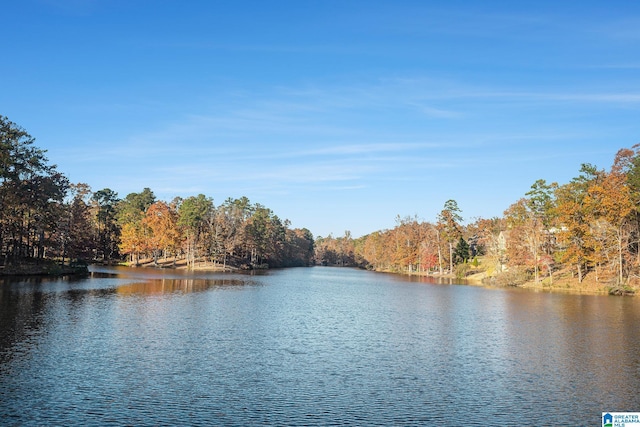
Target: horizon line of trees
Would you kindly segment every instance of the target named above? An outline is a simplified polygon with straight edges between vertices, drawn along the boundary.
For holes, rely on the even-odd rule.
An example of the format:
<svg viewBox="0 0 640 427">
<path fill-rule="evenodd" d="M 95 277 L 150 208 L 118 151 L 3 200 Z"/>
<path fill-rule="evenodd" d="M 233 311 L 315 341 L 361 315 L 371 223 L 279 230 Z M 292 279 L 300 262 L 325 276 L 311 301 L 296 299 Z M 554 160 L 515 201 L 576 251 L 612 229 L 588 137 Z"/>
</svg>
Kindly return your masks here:
<svg viewBox="0 0 640 427">
<path fill-rule="evenodd" d="M 63 263 L 78 260 L 112 261 L 127 258 L 134 264 L 149 259 L 156 263 L 181 260 L 191 267 L 201 261 L 252 268 L 298 266 L 315 264 L 353 266 L 386 271 L 448 273 L 463 275 L 477 265 L 477 256 L 482 255 L 490 266 L 490 273 L 512 275 L 511 281 L 553 279 L 553 273 L 561 269 L 569 270 L 580 282 L 590 274 L 597 282 L 627 284 L 640 280 L 640 144 L 619 150 L 609 170 L 599 169 L 595 165 L 583 164 L 577 177 L 562 185 L 539 179 L 524 196 L 506 209 L 503 216 L 486 219 L 479 218 L 464 226 L 461 210 L 455 200 L 446 201 L 435 222 L 422 221 L 415 217 L 397 217 L 394 229 L 376 231 L 356 239 L 347 231 L 342 237 L 314 237 L 308 229 L 291 229 L 289 220 L 282 220 L 269 209 L 246 198 L 229 198 L 218 206 L 204 194 L 167 201 L 158 200 L 149 188 L 122 198 L 108 188 L 93 192 L 87 184 L 73 184 L 48 161 L 44 151 L 34 146 L 35 138 L 0 114 L 0 255 L 4 265 L 26 259 L 57 259 Z"/>
<path fill-rule="evenodd" d="M 44 151 L 34 146 L 35 139 L 22 128 L 0 114 L 0 257 L 5 265 L 31 259 L 56 259 L 63 263 L 79 261 L 115 261 L 127 258 L 135 265 L 143 259 L 152 259 L 156 264 L 161 260 L 184 261 L 192 268 L 201 261 L 252 268 L 299 266 L 309 265 L 313 259 L 314 238 L 309 229 L 291 229 L 289 220 L 282 220 L 270 209 L 257 203 L 253 204 L 245 196 L 238 199 L 229 198 L 218 206 L 214 206 L 213 199 L 202 194 L 185 198 L 176 197 L 170 202 L 158 200 L 149 187 L 120 199 L 117 193 L 107 188 L 95 192 L 85 183 L 73 184 L 48 161 Z"/>
<path fill-rule="evenodd" d="M 461 212 L 455 200 L 447 200 L 435 222 L 422 221 L 415 217 L 396 218 L 396 226 L 389 230 L 376 231 L 356 239 L 351 238 L 349 231 L 340 237 L 317 237 L 316 242 L 316 262 L 320 264 L 357 266 L 379 271 L 449 273 L 463 276 L 477 265 L 477 256 L 482 254 L 488 263 L 490 274 L 507 278 L 509 284 L 517 284 L 529 280 L 539 281 L 546 279 L 553 282 L 553 273 L 565 269 L 581 283 L 590 274 L 596 282 L 619 285 L 637 284 L 640 280 L 640 143 L 630 148 L 619 149 L 609 171 L 584 163 L 578 175 L 566 184 L 548 183 L 542 179 L 536 181 L 525 195 L 506 209 L 503 216 L 489 219 L 478 218 L 466 226 L 462 224 Z"/>
<path fill-rule="evenodd" d="M 461 269 L 467 270 L 472 265 L 477 265 L 477 256 L 484 254 L 484 247 L 474 235 L 469 236 L 470 227 L 463 227 L 461 212 L 456 201 L 452 199 L 446 202 L 435 223 L 420 221 L 417 216 L 396 217 L 396 225 L 393 229 L 378 231 L 353 239 L 348 231 L 343 236 L 335 238 L 331 235 L 317 238 L 315 246 L 316 264 L 354 266 L 379 271 L 406 272 L 432 272 L 441 274 L 453 272 L 462 273 Z"/>
</svg>

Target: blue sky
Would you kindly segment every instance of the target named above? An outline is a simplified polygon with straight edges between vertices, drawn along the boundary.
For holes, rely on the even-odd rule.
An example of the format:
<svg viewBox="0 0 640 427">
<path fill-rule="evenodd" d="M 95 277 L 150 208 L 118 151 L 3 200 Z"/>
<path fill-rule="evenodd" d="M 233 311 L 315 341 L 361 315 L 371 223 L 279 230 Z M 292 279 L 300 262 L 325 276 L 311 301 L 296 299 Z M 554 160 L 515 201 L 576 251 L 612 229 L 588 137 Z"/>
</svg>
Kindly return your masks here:
<svg viewBox="0 0 640 427">
<path fill-rule="evenodd" d="M 150 187 L 161 200 L 204 193 L 219 204 L 227 198 L 245 196 L 317 235 L 341 235 L 348 229 L 355 236 L 394 226 L 397 214 L 433 221 L 448 199 L 456 199 L 465 219 L 499 216 L 539 178 L 564 183 L 576 176 L 582 162 L 609 169 L 617 150 L 640 142 L 640 3 L 631 1 L 531 2 L 503 1 L 308 1 L 24 0 L 3 4 L 0 113 L 25 128 L 72 182 L 87 182 L 95 191 L 109 186 L 121 196 Z"/>
</svg>

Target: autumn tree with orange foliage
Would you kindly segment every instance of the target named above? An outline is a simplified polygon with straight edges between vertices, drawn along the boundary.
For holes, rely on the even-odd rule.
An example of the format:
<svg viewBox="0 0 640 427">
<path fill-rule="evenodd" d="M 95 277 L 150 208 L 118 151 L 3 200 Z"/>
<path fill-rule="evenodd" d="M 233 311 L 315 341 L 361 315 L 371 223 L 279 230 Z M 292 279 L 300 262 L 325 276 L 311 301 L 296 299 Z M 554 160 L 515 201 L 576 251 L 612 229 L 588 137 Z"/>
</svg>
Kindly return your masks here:
<svg viewBox="0 0 640 427">
<path fill-rule="evenodd" d="M 156 264 L 160 255 L 166 256 L 171 255 L 176 256 L 181 243 L 181 234 L 178 225 L 178 213 L 175 205 L 172 206 L 163 201 L 158 201 L 149 206 L 142 221 L 142 225 L 148 229 L 150 233 L 147 239 L 147 246 L 151 251 Z"/>
<path fill-rule="evenodd" d="M 598 170 L 595 166 L 588 164 L 583 164 L 580 171 L 580 175 L 567 184 L 560 186 L 556 192 L 556 205 L 555 210 L 559 226 L 558 237 L 561 248 L 559 252 L 560 260 L 573 266 L 577 274 L 578 282 L 582 282 L 589 268 L 589 262 L 593 257 L 594 248 L 591 242 L 591 232 L 590 225 L 594 223 L 595 218 L 593 209 L 587 198 L 589 188 L 603 179 L 603 171 Z"/>
<path fill-rule="evenodd" d="M 614 267 L 618 274 L 618 284 L 624 283 L 624 275 L 628 275 L 629 271 L 627 267 L 626 250 L 629 246 L 631 233 L 630 226 L 630 216 L 634 209 L 630 188 L 627 184 L 627 177 L 621 169 L 615 165 L 609 173 L 603 173 L 601 179 L 596 180 L 589 186 L 585 202 L 585 208 L 593 217 L 593 228 L 597 227 L 605 238 L 599 242 L 602 246 L 598 251 L 594 246 L 594 263 L 600 265 L 608 263 Z M 616 257 L 609 257 L 607 249 L 615 247 Z"/>
</svg>

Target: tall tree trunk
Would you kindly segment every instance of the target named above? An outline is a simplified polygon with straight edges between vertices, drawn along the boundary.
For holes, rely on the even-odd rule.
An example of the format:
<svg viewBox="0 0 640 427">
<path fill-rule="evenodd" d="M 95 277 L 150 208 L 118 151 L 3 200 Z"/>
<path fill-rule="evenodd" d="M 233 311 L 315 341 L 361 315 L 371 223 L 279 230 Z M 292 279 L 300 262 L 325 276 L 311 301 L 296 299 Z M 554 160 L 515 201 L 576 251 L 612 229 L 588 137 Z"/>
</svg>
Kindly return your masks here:
<svg viewBox="0 0 640 427">
<path fill-rule="evenodd" d="M 534 279 L 535 283 L 538 283 L 539 279 L 538 263 L 538 259 L 537 244 L 534 249 Z"/>
<path fill-rule="evenodd" d="M 618 248 L 619 276 L 619 284 L 623 284 L 623 258 L 622 237 L 622 230 L 618 228 Z"/>
<path fill-rule="evenodd" d="M 579 261 L 577 264 L 578 279 L 579 283 L 582 283 L 583 278 L 582 271 L 582 263 Z"/>
</svg>

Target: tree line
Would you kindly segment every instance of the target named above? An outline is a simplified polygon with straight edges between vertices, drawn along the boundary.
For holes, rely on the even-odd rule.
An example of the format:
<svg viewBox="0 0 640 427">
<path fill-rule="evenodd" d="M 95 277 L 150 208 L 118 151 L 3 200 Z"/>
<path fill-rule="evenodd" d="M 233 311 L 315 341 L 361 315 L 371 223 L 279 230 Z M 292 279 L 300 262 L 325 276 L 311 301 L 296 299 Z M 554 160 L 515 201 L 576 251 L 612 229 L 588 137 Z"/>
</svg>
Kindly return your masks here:
<svg viewBox="0 0 640 427">
<path fill-rule="evenodd" d="M 417 217 L 396 218 L 396 225 L 393 229 L 374 232 L 354 240 L 347 231 L 342 237 L 319 237 L 316 241 L 316 259 L 317 263 L 358 266 L 381 271 L 446 273 L 464 276 L 478 265 L 477 257 L 482 255 L 488 274 L 512 284 L 519 284 L 529 280 L 553 282 L 554 272 L 567 271 L 580 283 L 589 275 L 596 282 L 620 285 L 635 284 L 640 276 L 640 144 L 619 150 L 609 170 L 600 169 L 592 164 L 583 164 L 576 177 L 566 184 L 550 183 L 543 179 L 536 181 L 525 195 L 506 209 L 502 217 L 474 219 L 465 225 L 456 200 L 447 201 L 435 222 L 420 221 Z"/>
<path fill-rule="evenodd" d="M 308 229 L 291 229 L 289 220 L 281 220 L 271 209 L 243 198 L 226 200 L 218 206 L 214 205 L 213 199 L 202 194 L 184 198 L 177 197 L 169 202 L 158 200 L 149 187 L 121 198 L 110 188 L 94 191 L 85 183 L 73 184 L 48 161 L 44 151 L 34 145 L 35 139 L 23 129 L 4 116 L 0 116 L 0 256 L 4 265 L 32 260 L 55 259 L 63 263 L 82 261 L 112 261 L 126 258 L 135 265 L 143 260 L 157 264 L 182 262 L 193 269 L 199 261 L 223 266 L 236 266 L 252 268 L 296 266 L 309 265 L 313 260 L 314 238 Z"/>
<path fill-rule="evenodd" d="M 317 264 L 358 266 L 378 271 L 405 272 L 430 272 L 442 274 L 454 272 L 473 264 L 475 257 L 484 253 L 484 247 L 476 236 L 468 236 L 473 227 L 464 227 L 460 208 L 455 200 L 448 200 L 439 214 L 437 222 L 433 223 L 420 220 L 416 217 L 396 217 L 396 225 L 393 229 L 374 232 L 354 240 L 348 231 L 342 236 L 336 238 L 332 236 L 317 238 L 315 255 Z"/>
<path fill-rule="evenodd" d="M 516 284 L 527 280 L 552 282 L 556 271 L 569 271 L 579 283 L 589 276 L 598 283 L 634 284 L 640 276 L 640 145 L 619 150 L 609 171 L 584 163 L 576 177 L 564 185 L 539 179 L 524 196 L 507 208 L 502 216 L 489 219 L 477 218 L 465 223 L 456 200 L 447 200 L 435 221 L 429 222 L 413 217 L 396 217 L 396 227 L 353 238 L 347 230 L 342 237 L 314 237 L 307 228 L 291 229 L 289 221 L 280 219 L 273 211 L 244 197 L 228 199 L 216 207 L 212 198 L 202 195 L 159 201 L 149 187 L 121 198 L 109 188 L 93 191 L 86 183 L 73 184 L 48 161 L 43 150 L 36 147 L 32 136 L 4 116 L 0 116 L 0 255 L 3 265 L 27 259 L 56 259 L 63 263 L 78 260 L 108 261 L 127 259 L 134 264 L 144 261 L 162 264 L 181 262 L 192 268 L 200 261 L 225 267 L 229 265 L 249 268 L 299 266 L 314 264 L 356 266 L 382 271 L 452 274 L 463 277 L 478 266 L 478 256 L 489 275 Z"/>
</svg>

